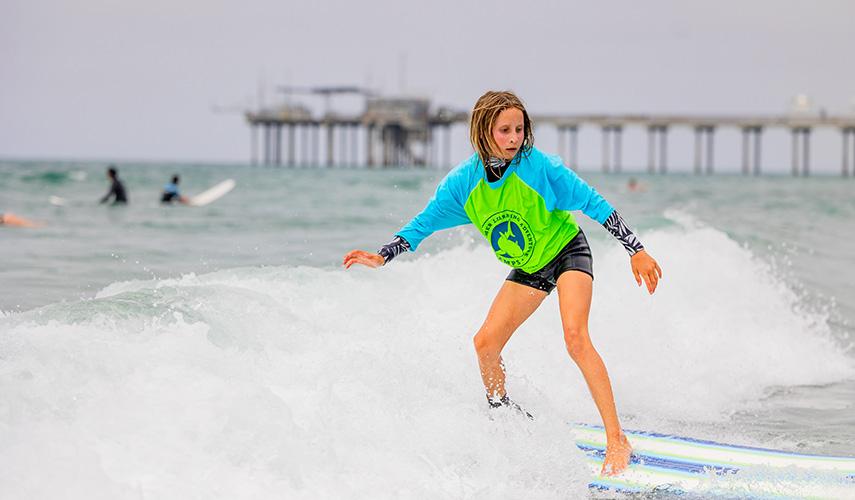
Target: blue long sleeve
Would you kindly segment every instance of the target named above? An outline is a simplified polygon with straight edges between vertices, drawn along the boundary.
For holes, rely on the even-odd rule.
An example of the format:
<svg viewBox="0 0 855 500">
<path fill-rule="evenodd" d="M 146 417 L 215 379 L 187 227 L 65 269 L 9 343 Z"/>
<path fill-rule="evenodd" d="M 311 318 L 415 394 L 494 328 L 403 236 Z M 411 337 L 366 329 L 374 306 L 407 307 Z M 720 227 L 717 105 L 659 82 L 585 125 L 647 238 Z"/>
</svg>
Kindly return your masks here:
<svg viewBox="0 0 855 500">
<path fill-rule="evenodd" d="M 467 169 L 471 162 L 467 161 L 455 168 L 440 182 L 434 195 L 429 201 L 424 209 L 399 231 L 395 234 L 408 242 L 412 251 L 416 250 L 420 243 L 434 232 L 470 223 L 470 219 L 463 208 L 471 188 L 469 184 L 470 180 Z"/>
<path fill-rule="evenodd" d="M 518 175 L 530 186 L 537 191 L 544 200 L 547 211 L 558 210 L 570 211 L 581 210 L 584 214 L 602 224 L 605 222 L 614 209 L 600 194 L 583 180 L 573 171 L 565 166 L 559 156 L 547 155 L 535 148 L 532 152 L 531 164 L 533 168 L 518 171 Z"/>
<path fill-rule="evenodd" d="M 550 157 L 551 162 L 547 169 L 547 176 L 556 199 L 556 204 L 555 208 L 568 211 L 579 210 L 592 219 L 603 224 L 614 211 L 613 207 L 592 187 L 583 180 L 572 170 L 563 165 L 559 157 Z"/>
</svg>

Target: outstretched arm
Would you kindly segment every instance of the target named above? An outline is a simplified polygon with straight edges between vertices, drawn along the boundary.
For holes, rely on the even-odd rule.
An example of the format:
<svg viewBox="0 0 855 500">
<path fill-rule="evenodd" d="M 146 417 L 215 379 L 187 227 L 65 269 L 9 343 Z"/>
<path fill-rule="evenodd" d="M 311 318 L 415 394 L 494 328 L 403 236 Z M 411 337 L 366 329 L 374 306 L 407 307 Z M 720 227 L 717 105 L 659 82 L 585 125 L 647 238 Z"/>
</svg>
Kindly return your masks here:
<svg viewBox="0 0 855 500">
<path fill-rule="evenodd" d="M 469 192 L 466 163 L 463 163 L 450 172 L 439 184 L 435 193 L 424 209 L 397 232 L 393 240 L 380 248 L 376 254 L 360 250 L 353 250 L 344 256 L 343 267 L 348 268 L 355 264 L 360 264 L 374 268 L 384 265 L 403 252 L 414 251 L 424 239 L 437 231 L 469 223 L 470 221 L 463 207 L 464 194 Z"/>
</svg>

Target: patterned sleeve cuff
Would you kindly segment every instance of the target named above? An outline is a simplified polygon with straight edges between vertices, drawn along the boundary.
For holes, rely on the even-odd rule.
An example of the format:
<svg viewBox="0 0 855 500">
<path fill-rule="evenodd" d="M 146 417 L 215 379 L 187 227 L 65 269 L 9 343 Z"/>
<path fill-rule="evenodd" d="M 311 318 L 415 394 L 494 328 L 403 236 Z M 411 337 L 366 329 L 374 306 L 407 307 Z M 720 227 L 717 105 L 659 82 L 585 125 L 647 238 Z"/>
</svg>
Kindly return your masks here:
<svg viewBox="0 0 855 500">
<path fill-rule="evenodd" d="M 630 256 L 644 249 L 644 247 L 633 232 L 629 228 L 619 213 L 615 209 L 603 225 L 626 249 Z"/>
<path fill-rule="evenodd" d="M 387 263 L 399 255 L 411 249 L 410 244 L 400 236 L 396 235 L 392 241 L 383 246 L 378 250 L 378 254 L 384 258 L 384 264 Z"/>
</svg>

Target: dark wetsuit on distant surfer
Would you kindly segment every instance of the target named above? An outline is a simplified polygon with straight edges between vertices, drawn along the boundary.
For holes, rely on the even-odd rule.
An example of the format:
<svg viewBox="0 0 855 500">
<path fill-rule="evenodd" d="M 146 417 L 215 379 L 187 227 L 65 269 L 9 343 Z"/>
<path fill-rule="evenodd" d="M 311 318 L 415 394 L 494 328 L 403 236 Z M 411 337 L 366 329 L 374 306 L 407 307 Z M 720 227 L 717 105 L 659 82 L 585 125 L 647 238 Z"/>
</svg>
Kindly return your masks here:
<svg viewBox="0 0 855 500">
<path fill-rule="evenodd" d="M 117 176 L 117 171 L 114 167 L 110 167 L 107 173 L 108 177 L 111 181 L 111 187 L 109 192 L 105 196 L 101 198 L 100 203 L 104 203 L 108 201 L 111 196 L 114 197 L 113 204 L 126 204 L 128 201 L 124 186 Z"/>
</svg>

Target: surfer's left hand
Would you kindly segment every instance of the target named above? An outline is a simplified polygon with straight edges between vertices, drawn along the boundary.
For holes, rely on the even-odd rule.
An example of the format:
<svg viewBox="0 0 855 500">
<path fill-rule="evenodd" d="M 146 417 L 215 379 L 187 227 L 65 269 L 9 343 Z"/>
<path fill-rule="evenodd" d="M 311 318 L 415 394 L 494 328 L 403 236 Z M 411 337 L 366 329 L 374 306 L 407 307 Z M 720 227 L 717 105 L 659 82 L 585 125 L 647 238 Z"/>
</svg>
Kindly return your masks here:
<svg viewBox="0 0 855 500">
<path fill-rule="evenodd" d="M 662 276 L 662 272 L 657 262 L 644 250 L 640 250 L 631 257 L 631 263 L 632 271 L 638 285 L 641 286 L 643 280 L 647 287 L 649 294 L 653 294 L 657 286 L 659 280 Z"/>
</svg>

